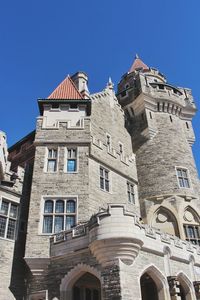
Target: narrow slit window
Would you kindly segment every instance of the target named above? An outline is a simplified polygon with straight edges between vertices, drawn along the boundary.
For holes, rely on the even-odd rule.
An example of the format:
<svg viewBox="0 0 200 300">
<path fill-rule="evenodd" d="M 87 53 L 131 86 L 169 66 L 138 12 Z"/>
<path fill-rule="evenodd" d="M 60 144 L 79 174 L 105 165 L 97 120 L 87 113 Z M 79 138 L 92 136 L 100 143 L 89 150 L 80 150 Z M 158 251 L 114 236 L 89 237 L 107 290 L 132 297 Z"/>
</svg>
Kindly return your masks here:
<svg viewBox="0 0 200 300">
<path fill-rule="evenodd" d="M 108 133 L 106 136 L 106 142 L 107 148 L 110 153 L 111 150 L 111 137 Z"/>
<path fill-rule="evenodd" d="M 100 188 L 105 191 L 109 192 L 110 188 L 109 175 L 109 171 L 106 169 L 102 167 L 100 167 Z"/>
<path fill-rule="evenodd" d="M 128 201 L 129 203 L 134 204 L 135 202 L 135 196 L 134 185 L 128 182 L 127 183 L 127 187 Z"/>
</svg>

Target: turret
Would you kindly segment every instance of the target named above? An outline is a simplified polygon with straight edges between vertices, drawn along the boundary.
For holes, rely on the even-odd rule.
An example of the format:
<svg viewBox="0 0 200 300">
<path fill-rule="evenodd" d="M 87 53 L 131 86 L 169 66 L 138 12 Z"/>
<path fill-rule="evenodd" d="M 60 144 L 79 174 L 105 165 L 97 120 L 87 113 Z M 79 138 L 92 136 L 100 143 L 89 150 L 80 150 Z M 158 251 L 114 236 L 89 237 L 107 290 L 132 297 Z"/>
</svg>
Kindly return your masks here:
<svg viewBox="0 0 200 300">
<path fill-rule="evenodd" d="M 169 210 L 173 211 L 175 207 L 178 216 L 178 210 L 182 209 L 183 213 L 187 214 L 188 206 L 195 207 L 198 203 L 199 182 L 196 168 L 191 148 L 194 141 L 194 135 L 191 121 L 196 111 L 196 107 L 190 90 L 188 89 L 177 87 L 167 82 L 165 76 L 156 69 L 149 67 L 137 56 L 129 71 L 122 78 L 118 86 L 118 99 L 124 110 L 126 115 L 126 126 L 131 136 L 132 140 L 133 150 L 136 154 L 136 160 L 139 184 L 139 195 L 140 199 L 141 213 L 145 221 L 155 226 L 166 230 L 170 233 L 184 237 L 183 227 L 179 228 L 174 225 L 178 222 L 185 223 L 182 217 L 176 220 L 175 211 L 171 214 Z"/>
<path fill-rule="evenodd" d="M 4 176 L 6 169 L 8 153 L 7 149 L 6 134 L 2 131 L 0 131 L 0 179 L 1 181 L 4 177 Z"/>
</svg>

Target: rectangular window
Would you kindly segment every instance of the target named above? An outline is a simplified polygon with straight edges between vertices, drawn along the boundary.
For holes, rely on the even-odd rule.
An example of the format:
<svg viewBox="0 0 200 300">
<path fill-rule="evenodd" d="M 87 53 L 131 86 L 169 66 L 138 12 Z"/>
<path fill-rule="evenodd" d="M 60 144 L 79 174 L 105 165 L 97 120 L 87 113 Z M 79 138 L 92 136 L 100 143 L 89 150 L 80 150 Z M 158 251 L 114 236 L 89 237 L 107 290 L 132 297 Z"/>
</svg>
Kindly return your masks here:
<svg viewBox="0 0 200 300">
<path fill-rule="evenodd" d="M 127 183 L 127 190 L 128 198 L 128 202 L 132 204 L 135 204 L 135 198 L 134 185 L 128 182 Z"/>
<path fill-rule="evenodd" d="M 45 200 L 44 204 L 43 221 L 43 233 L 49 234 L 56 233 L 57 233 L 64 230 L 70 230 L 76 223 L 76 210 L 77 212 L 76 203 L 76 199 L 70 199 L 72 198 L 68 199 L 51 199 Z"/>
<path fill-rule="evenodd" d="M 72 173 L 77 171 L 77 149 L 75 148 L 68 148 L 67 151 L 67 172 Z"/>
<path fill-rule="evenodd" d="M 109 171 L 106 169 L 102 167 L 100 167 L 100 187 L 101 189 L 107 191 L 108 193 L 110 189 L 109 184 Z"/>
<path fill-rule="evenodd" d="M 199 245 L 200 247 L 200 226 L 192 225 L 184 225 L 185 234 L 186 238 L 186 240 L 192 243 L 192 244 Z"/>
<path fill-rule="evenodd" d="M 57 149 L 48 149 L 47 167 L 47 172 L 56 172 L 57 170 L 57 159 L 58 153 Z"/>
<path fill-rule="evenodd" d="M 180 187 L 189 188 L 190 188 L 188 173 L 186 169 L 177 168 L 177 176 L 179 184 Z"/>
<path fill-rule="evenodd" d="M 0 237 L 1 237 L 14 240 L 15 239 L 16 231 L 17 218 L 18 210 L 18 206 L 15 204 L 6 199 L 2 199 L 2 201 L 0 204 Z"/>
</svg>

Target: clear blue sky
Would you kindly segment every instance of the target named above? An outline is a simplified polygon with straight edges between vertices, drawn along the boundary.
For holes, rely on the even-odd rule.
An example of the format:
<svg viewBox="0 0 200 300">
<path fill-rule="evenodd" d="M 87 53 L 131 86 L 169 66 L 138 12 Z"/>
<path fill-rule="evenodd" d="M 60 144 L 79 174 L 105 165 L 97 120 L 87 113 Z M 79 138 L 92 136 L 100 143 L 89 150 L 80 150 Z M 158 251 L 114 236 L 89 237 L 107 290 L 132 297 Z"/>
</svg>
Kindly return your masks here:
<svg viewBox="0 0 200 300">
<path fill-rule="evenodd" d="M 78 70 L 84 70 L 89 76 L 89 88 L 91 92 L 101 91 L 105 86 L 110 75 L 116 86 L 121 76 L 130 68 L 136 52 L 150 66 L 156 67 L 167 76 L 169 82 L 175 85 L 192 88 L 197 106 L 200 107 L 200 80 L 199 76 L 200 64 L 200 2 L 184 0 L 103 0 L 99 1 L 95 0 L 74 1 L 64 0 L 18 0 L 0 1 L 0 76 L 1 98 L 0 128 L 7 133 L 9 146 L 34 129 L 36 118 L 38 114 L 37 99 L 46 97 L 67 74 L 72 74 Z M 197 164 L 200 171 L 200 135 L 199 131 L 200 113 L 198 113 L 193 122 L 197 140 L 194 149 Z"/>
</svg>

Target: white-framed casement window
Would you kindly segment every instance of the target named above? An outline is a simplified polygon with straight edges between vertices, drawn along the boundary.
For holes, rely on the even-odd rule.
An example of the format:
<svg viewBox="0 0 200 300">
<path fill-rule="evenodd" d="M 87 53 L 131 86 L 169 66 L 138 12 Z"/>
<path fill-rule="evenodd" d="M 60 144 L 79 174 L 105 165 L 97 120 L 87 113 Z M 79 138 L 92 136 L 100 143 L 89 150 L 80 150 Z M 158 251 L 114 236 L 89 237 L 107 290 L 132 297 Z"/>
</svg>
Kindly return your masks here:
<svg viewBox="0 0 200 300">
<path fill-rule="evenodd" d="M 187 169 L 177 167 L 176 169 L 178 181 L 180 187 L 183 188 L 190 188 L 190 183 L 188 171 Z"/>
<path fill-rule="evenodd" d="M 67 173 L 72 173 L 77 172 L 78 167 L 77 160 L 77 148 L 67 148 L 67 164 L 66 168 Z"/>
<path fill-rule="evenodd" d="M 17 219 L 18 213 L 18 205 L 4 198 L 3 197 L 1 202 L 0 200 L 0 237 L 8 239 L 14 240 L 16 236 Z"/>
<path fill-rule="evenodd" d="M 108 152 L 112 151 L 111 150 L 111 136 L 108 134 L 106 134 L 106 144 Z"/>
<path fill-rule="evenodd" d="M 103 167 L 101 165 L 100 168 L 100 188 L 105 191 L 109 192 L 110 190 L 110 186 L 109 171 Z"/>
<path fill-rule="evenodd" d="M 48 151 L 47 155 L 47 172 L 48 172 L 52 173 L 57 171 L 57 167 L 58 153 L 58 149 L 50 148 L 46 150 Z"/>
<path fill-rule="evenodd" d="M 127 182 L 127 190 L 128 198 L 128 202 L 132 204 L 135 204 L 135 191 L 134 184 L 133 184 L 129 182 Z"/>
<path fill-rule="evenodd" d="M 68 198 L 62 199 L 56 198 L 58 199 L 46 199 L 44 200 L 43 221 L 43 227 L 42 232 L 46 234 L 50 234 L 57 233 L 64 230 L 68 230 L 75 226 L 76 222 L 77 212 L 77 199 L 72 197 Z"/>
<path fill-rule="evenodd" d="M 185 224 L 184 227 L 185 234 L 186 238 L 186 240 L 192 243 L 192 244 L 199 245 L 200 247 L 200 226 L 196 225 L 192 225 L 188 224 L 190 225 Z"/>
</svg>

